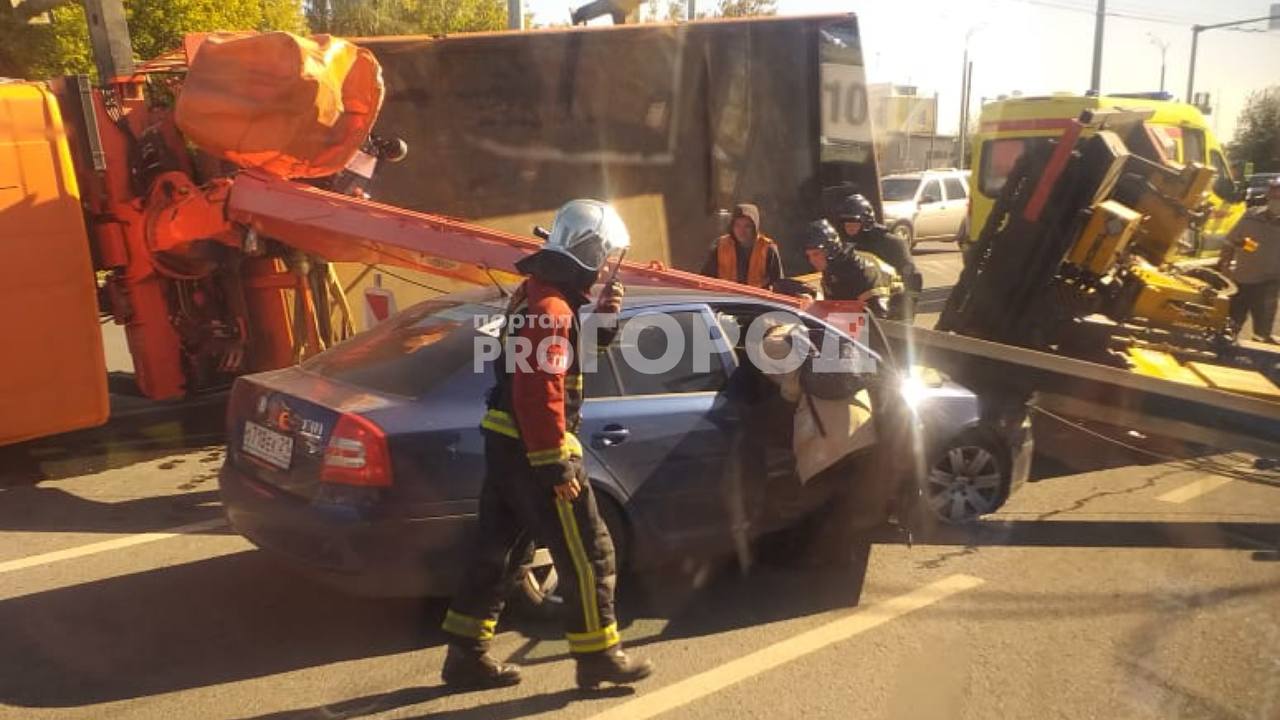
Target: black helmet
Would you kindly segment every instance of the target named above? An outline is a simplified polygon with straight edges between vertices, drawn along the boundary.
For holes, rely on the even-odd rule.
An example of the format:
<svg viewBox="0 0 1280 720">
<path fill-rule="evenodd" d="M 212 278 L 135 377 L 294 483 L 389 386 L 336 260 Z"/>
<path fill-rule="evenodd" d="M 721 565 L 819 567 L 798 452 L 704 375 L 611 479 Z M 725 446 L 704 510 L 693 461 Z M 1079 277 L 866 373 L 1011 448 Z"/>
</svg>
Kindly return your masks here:
<svg viewBox="0 0 1280 720">
<path fill-rule="evenodd" d="M 853 194 L 841 201 L 837 210 L 837 215 L 841 221 L 859 221 L 865 226 L 872 226 L 876 220 L 875 212 L 871 203 L 862 194 Z"/>
<path fill-rule="evenodd" d="M 838 249 L 841 243 L 840 236 L 831 223 L 824 219 L 812 222 L 807 226 L 803 237 L 805 250 L 818 249 L 825 251 L 829 254 Z"/>
</svg>

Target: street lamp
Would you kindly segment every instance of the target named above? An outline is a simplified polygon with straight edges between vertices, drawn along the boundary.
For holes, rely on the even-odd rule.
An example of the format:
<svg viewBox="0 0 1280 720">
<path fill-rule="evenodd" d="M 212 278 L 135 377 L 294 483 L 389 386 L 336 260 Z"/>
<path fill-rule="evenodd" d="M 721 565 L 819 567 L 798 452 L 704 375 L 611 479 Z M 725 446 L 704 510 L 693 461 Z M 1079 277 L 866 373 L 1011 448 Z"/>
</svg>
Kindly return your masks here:
<svg viewBox="0 0 1280 720">
<path fill-rule="evenodd" d="M 1158 47 L 1161 51 L 1161 64 L 1159 89 L 1162 94 L 1165 90 L 1166 58 L 1167 50 L 1170 44 L 1168 40 L 1160 38 L 1153 33 L 1147 33 L 1152 44 Z"/>
<path fill-rule="evenodd" d="M 1242 25 L 1264 21 L 1271 21 L 1271 29 L 1277 28 L 1276 21 L 1280 20 L 1280 6 L 1272 4 L 1272 13 L 1267 16 L 1257 17 L 1244 20 L 1221 23 L 1210 25 L 1193 25 L 1191 51 L 1186 98 L 1186 102 L 1191 104 L 1193 96 L 1195 69 L 1199 34 L 1205 31 Z"/>
</svg>

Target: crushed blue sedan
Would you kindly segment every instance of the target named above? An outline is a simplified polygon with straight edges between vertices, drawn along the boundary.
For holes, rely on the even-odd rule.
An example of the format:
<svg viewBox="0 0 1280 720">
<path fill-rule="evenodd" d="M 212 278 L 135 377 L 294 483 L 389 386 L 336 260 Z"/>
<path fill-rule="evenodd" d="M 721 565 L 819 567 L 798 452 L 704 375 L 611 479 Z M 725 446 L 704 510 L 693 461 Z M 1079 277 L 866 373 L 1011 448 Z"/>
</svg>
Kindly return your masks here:
<svg viewBox="0 0 1280 720">
<path fill-rule="evenodd" d="M 833 342 L 875 361 L 859 381 L 871 388 L 870 414 L 889 404 L 908 409 L 914 420 L 912 462 L 899 463 L 894 484 L 912 488 L 922 512 L 936 523 L 964 523 L 998 509 L 1028 476 L 1032 445 L 1025 409 L 994 411 L 975 394 L 937 374 L 904 373 L 828 321 L 756 298 L 682 290 L 636 289 L 628 293 L 619 340 L 596 355 L 595 371 L 586 373 L 581 436 L 588 471 L 624 568 L 638 570 L 672 564 L 689 557 L 712 557 L 815 518 L 840 490 L 877 481 L 858 460 L 885 439 L 877 440 L 806 482 L 797 471 L 797 402 L 775 383 L 766 382 L 747 345 L 752 333 L 736 331 L 771 313 L 784 313 L 820 347 Z M 479 428 L 486 392 L 493 380 L 491 341 L 507 301 L 497 288 L 428 299 L 298 366 L 237 379 L 228 407 L 228 452 L 219 479 L 224 508 L 236 532 L 305 573 L 354 593 L 384 596 L 448 596 L 458 580 L 465 560 L 483 473 L 483 442 Z M 528 567 L 520 591 L 534 604 L 554 602 L 556 578 L 543 552 Z M 662 372 L 640 371 L 627 358 L 664 358 Z M 892 507 L 869 508 L 887 517 Z"/>
</svg>

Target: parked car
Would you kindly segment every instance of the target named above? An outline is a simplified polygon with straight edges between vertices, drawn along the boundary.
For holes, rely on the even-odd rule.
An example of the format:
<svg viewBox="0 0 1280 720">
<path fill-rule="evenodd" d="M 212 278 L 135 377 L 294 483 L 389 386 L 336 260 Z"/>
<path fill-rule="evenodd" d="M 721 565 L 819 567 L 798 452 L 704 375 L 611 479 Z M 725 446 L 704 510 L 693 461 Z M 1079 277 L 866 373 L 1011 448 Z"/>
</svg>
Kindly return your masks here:
<svg viewBox="0 0 1280 720">
<path fill-rule="evenodd" d="M 1265 204 L 1269 185 L 1275 178 L 1280 177 L 1280 173 L 1255 173 L 1247 179 L 1244 192 L 1244 201 L 1246 205 L 1251 207 Z"/>
<path fill-rule="evenodd" d="M 465 562 L 483 471 L 483 439 L 478 426 L 494 369 L 475 360 L 476 339 L 497 333 L 484 319 L 503 312 L 504 298 L 489 290 L 446 296 L 420 303 L 299 366 L 238 378 L 228 408 L 228 453 L 219 478 L 224 508 L 235 531 L 300 570 L 360 594 L 445 596 L 452 592 Z M 624 568 L 639 569 L 730 550 L 742 524 L 731 521 L 724 501 L 722 474 L 735 432 L 747 415 L 731 389 L 751 368 L 741 347 L 729 347 L 722 329 L 729 320 L 745 327 L 763 312 L 791 309 L 742 296 L 637 288 L 628 292 L 621 339 L 599 357 L 598 371 L 585 374 L 586 400 L 579 434 L 587 449 L 585 463 Z M 939 522 L 964 522 L 997 509 L 1027 477 L 1032 444 L 1025 414 L 989 418 L 975 394 L 943 378 L 903 383 L 894 369 L 881 362 L 868 381 L 891 382 L 892 401 L 912 409 L 929 472 L 922 481 L 924 502 Z M 763 486 L 747 492 L 748 533 L 757 538 L 803 521 L 832 499 L 831 483 L 797 483 L 787 432 L 770 435 Z M 622 361 L 628 323 L 657 311 L 673 319 L 687 342 L 671 370 L 661 374 L 643 374 Z M 522 590 L 535 604 L 551 597 L 555 576 L 536 564 L 527 568 Z M 817 317 L 797 314 L 816 342 L 830 338 L 848 347 L 853 339 Z M 648 328 L 629 341 L 648 359 L 666 354 L 666 335 L 651 335 Z M 692 350 L 698 331 L 714 340 L 709 366 L 698 368 Z M 790 428 L 794 410 L 757 413 Z"/>
<path fill-rule="evenodd" d="M 954 240 L 967 234 L 969 199 L 968 172 L 956 169 L 939 169 L 913 173 L 897 174 L 884 177 L 881 182 L 884 212 L 883 222 L 889 231 L 912 246 L 923 240 Z"/>
</svg>

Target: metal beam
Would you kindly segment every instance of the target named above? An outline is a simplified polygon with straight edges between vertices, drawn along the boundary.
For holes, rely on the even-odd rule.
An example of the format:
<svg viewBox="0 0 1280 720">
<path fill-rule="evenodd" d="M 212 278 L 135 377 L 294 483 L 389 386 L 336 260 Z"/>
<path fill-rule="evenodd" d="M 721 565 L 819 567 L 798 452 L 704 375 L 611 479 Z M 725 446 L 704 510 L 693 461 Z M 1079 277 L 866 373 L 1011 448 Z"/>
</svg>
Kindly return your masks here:
<svg viewBox="0 0 1280 720">
<path fill-rule="evenodd" d="M 1203 26 L 1195 25 L 1192 29 L 1192 40 L 1185 102 L 1189 104 L 1193 101 L 1194 82 L 1199 33 L 1204 29 Z"/>
<path fill-rule="evenodd" d="M 1280 457 L 1280 403 L 1146 376 L 1120 368 L 883 320 L 880 324 L 891 344 L 910 364 L 923 364 L 943 371 L 981 392 L 983 387 L 1035 394 L 1047 408 L 1080 418 L 1122 426 L 1227 450 L 1240 450 L 1268 457 Z"/>
</svg>

